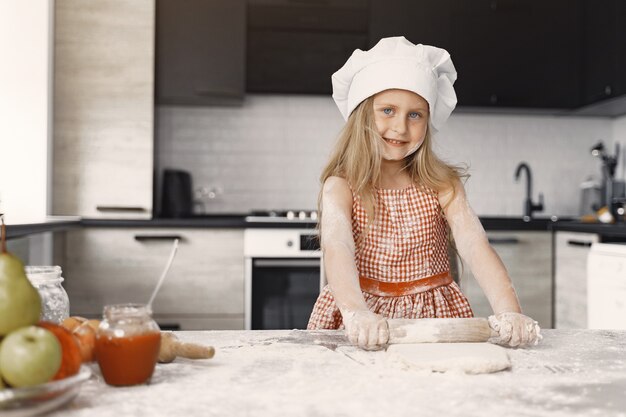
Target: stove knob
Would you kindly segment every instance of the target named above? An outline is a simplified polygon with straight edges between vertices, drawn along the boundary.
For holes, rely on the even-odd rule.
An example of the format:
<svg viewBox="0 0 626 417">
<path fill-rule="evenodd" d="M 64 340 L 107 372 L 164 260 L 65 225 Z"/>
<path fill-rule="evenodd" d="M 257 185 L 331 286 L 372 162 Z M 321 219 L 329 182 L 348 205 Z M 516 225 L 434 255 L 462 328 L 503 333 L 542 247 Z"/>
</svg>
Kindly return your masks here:
<svg viewBox="0 0 626 417">
<path fill-rule="evenodd" d="M 295 218 L 295 213 L 292 211 L 288 211 L 286 215 L 287 219 L 292 220 Z"/>
<path fill-rule="evenodd" d="M 310 216 L 311 220 L 316 221 L 317 221 L 318 217 L 318 215 L 317 211 L 312 211 L 310 214 Z"/>
<path fill-rule="evenodd" d="M 300 211 L 298 215 L 298 216 L 300 220 L 305 220 L 307 217 L 307 215 L 305 211 Z"/>
</svg>

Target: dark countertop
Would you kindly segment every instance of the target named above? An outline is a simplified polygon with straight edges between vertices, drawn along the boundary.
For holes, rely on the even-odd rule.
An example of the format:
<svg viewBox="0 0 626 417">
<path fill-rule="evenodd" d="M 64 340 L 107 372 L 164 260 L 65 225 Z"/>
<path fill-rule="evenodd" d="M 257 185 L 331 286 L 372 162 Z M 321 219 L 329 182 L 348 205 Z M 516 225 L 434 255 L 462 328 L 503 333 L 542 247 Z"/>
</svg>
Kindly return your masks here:
<svg viewBox="0 0 626 417">
<path fill-rule="evenodd" d="M 605 224 L 601 223 L 585 223 L 577 221 L 564 222 L 559 221 L 552 224 L 552 230 L 557 231 L 566 231 L 575 232 L 592 233 L 600 235 L 604 237 L 611 238 L 626 239 L 626 223 Z"/>
<path fill-rule="evenodd" d="M 7 225 L 7 239 L 17 238 L 34 234 L 48 232 L 52 232 L 69 230 L 75 228 L 81 227 L 81 218 L 76 216 L 51 216 L 47 218 L 37 222 L 21 224 L 11 224 Z"/>
<path fill-rule="evenodd" d="M 123 228 L 217 228 L 316 228 L 316 222 L 308 220 L 304 221 L 299 220 L 281 221 L 270 219 L 265 222 L 250 222 L 246 221 L 247 214 L 235 213 L 231 214 L 218 214 L 197 216 L 192 218 L 170 219 L 161 218 L 151 219 L 92 219 L 76 217 L 70 217 L 52 216 L 38 223 L 7 225 L 7 238 L 14 238 L 33 234 L 53 231 L 62 231 L 82 227 Z M 534 218 L 528 221 L 518 217 L 481 216 L 480 219 L 486 231 L 553 231 L 551 230 L 594 233 L 609 237 L 620 238 L 626 238 L 626 223 L 613 224 L 584 223 L 567 218 L 545 217 Z"/>
<path fill-rule="evenodd" d="M 217 214 L 213 215 L 207 215 L 197 216 L 190 218 L 167 218 L 141 219 L 90 219 L 86 218 L 81 220 L 81 225 L 88 227 L 110 227 L 157 228 L 161 227 L 166 228 L 236 228 L 259 227 L 248 223 L 245 220 L 246 214 Z M 316 224 L 313 222 L 306 222 L 312 227 Z M 298 222 L 301 227 L 305 227 L 302 222 Z M 291 224 L 284 227 L 291 227 L 294 225 Z"/>
<path fill-rule="evenodd" d="M 159 227 L 182 228 L 316 228 L 316 222 L 312 221 L 289 220 L 281 221 L 269 218 L 264 222 L 249 222 L 245 221 L 246 214 L 218 214 L 214 215 L 197 216 L 193 218 L 175 219 L 130 220 L 84 219 L 80 222 L 83 226 L 96 227 Z M 550 218 L 536 218 L 526 221 L 520 217 L 503 217 L 488 216 L 480 218 L 484 228 L 490 230 L 549 231 L 552 223 L 556 223 Z"/>
</svg>

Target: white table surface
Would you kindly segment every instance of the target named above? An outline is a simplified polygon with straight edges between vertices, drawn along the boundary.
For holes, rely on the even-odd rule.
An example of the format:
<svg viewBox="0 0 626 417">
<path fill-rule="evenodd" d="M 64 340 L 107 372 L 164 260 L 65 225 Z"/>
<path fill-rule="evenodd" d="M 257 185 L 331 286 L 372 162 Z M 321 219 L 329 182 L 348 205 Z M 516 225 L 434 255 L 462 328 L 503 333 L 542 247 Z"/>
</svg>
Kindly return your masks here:
<svg viewBox="0 0 626 417">
<path fill-rule="evenodd" d="M 94 374 L 71 403 L 50 415 L 68 417 L 177 416 L 444 416 L 626 416 L 626 331 L 572 330 L 545 330 L 543 342 L 531 349 L 508 349 L 513 365 L 511 370 L 487 375 L 467 375 L 459 373 L 433 373 L 408 368 L 390 360 L 385 352 L 367 352 L 348 345 L 341 332 L 335 331 L 226 331 L 176 332 L 180 339 L 214 345 L 217 351 L 214 359 L 197 361 L 176 359 L 172 364 L 158 364 L 150 384 L 132 387 L 114 388 L 104 384 L 96 365 Z"/>
</svg>

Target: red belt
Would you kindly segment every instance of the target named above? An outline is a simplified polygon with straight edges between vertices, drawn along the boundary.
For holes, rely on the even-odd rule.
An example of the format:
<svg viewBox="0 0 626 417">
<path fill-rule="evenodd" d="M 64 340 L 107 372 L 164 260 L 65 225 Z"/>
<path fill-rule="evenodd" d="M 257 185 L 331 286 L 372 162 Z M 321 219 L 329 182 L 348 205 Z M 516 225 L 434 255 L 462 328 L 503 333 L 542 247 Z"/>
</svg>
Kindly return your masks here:
<svg viewBox="0 0 626 417">
<path fill-rule="evenodd" d="M 412 281 L 404 282 L 386 282 L 364 277 L 359 277 L 361 290 L 370 294 L 381 296 L 402 296 L 425 292 L 438 287 L 448 285 L 452 283 L 453 279 L 449 271 Z"/>
</svg>

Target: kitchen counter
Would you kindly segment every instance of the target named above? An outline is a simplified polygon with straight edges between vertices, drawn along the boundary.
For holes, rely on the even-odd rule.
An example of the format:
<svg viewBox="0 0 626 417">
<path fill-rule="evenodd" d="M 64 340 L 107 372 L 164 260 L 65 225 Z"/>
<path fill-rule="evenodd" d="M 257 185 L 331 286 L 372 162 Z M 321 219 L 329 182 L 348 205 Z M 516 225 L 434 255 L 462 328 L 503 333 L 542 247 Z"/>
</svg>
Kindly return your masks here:
<svg viewBox="0 0 626 417">
<path fill-rule="evenodd" d="M 237 229 L 252 228 L 315 228 L 317 223 L 313 221 L 284 221 L 250 222 L 246 221 L 246 214 L 216 214 L 212 215 L 203 215 L 190 218 L 172 219 L 161 218 L 149 219 L 100 219 L 73 217 L 64 217 L 54 216 L 38 223 L 11 225 L 7 226 L 7 238 L 12 238 L 50 231 L 61 231 L 79 227 L 118 228 L 122 227 L 137 228 L 233 228 Z M 626 223 L 609 224 L 593 223 L 583 223 L 570 218 L 544 217 L 533 218 L 529 221 L 519 217 L 480 216 L 480 220 L 486 231 L 549 231 L 556 230 L 595 233 L 608 237 L 626 238 Z"/>
<path fill-rule="evenodd" d="M 212 360 L 194 361 L 178 359 L 170 364 L 158 364 L 150 385 L 120 388 L 105 386 L 96 369 L 95 376 L 84 385 L 78 397 L 71 404 L 51 415 L 67 417 L 85 416 L 94 417 L 199 415 L 208 416 L 277 416 L 303 415 L 312 416 L 568 416 L 624 416 L 626 412 L 626 331 L 574 330 L 545 330 L 543 342 L 530 349 L 508 350 L 514 367 L 508 371 L 483 375 L 468 375 L 456 373 L 433 373 L 409 368 L 388 358 L 384 351 L 367 352 L 348 345 L 341 331 L 293 331 L 229 331 L 177 332 L 182 340 L 210 344 L 216 347 L 216 355 Z"/>
<path fill-rule="evenodd" d="M 246 214 L 208 214 L 189 218 L 172 219 L 158 218 L 147 220 L 126 220 L 104 219 L 82 219 L 81 224 L 88 227 L 164 227 L 169 228 L 173 227 L 184 228 L 188 227 L 215 228 L 227 227 L 234 228 L 316 228 L 317 222 L 309 220 L 283 220 L 268 218 L 264 221 L 246 221 Z M 542 217 L 525 220 L 520 217 L 481 216 L 480 220 L 486 230 L 509 230 L 548 231 L 557 218 Z"/>
<path fill-rule="evenodd" d="M 585 223 L 577 221 L 567 222 L 563 222 L 557 221 L 552 227 L 553 230 L 558 231 L 568 231 L 588 233 L 594 233 L 606 238 L 605 240 L 611 240 L 611 238 L 617 238 L 622 241 L 626 241 L 626 223 L 605 224 L 601 223 Z"/>
<path fill-rule="evenodd" d="M 115 228 L 218 228 L 232 228 L 236 229 L 255 228 L 316 228 L 317 222 L 308 220 L 284 221 L 273 219 L 262 222 L 252 222 L 246 221 L 247 214 L 235 213 L 231 214 L 214 214 L 200 215 L 189 218 L 122 219 L 103 219 L 53 216 L 36 223 L 7 225 L 7 238 L 15 238 L 38 233 L 62 231 L 80 227 Z M 564 224 L 568 223 L 561 218 L 557 223 L 555 218 L 534 218 L 528 221 L 520 217 L 508 217 L 487 216 L 479 218 L 486 231 L 549 231 L 555 223 Z"/>
<path fill-rule="evenodd" d="M 22 224 L 7 224 L 7 237 L 8 239 L 21 237 L 39 233 L 61 231 L 77 228 L 81 226 L 81 218 L 77 216 L 50 216 L 40 220 Z"/>
</svg>

